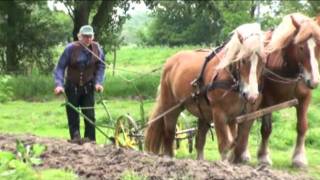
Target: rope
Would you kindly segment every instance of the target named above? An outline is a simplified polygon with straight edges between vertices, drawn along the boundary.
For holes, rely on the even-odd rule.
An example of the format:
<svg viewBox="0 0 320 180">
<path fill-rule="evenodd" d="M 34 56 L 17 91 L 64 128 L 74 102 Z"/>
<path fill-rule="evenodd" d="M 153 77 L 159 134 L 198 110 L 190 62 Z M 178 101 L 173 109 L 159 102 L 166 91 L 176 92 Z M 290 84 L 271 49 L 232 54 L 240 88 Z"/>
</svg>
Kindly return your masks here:
<svg viewBox="0 0 320 180">
<path fill-rule="evenodd" d="M 276 77 L 277 78 L 279 79 L 277 80 L 269 76 L 265 76 L 269 79 L 276 82 L 287 84 L 296 83 L 300 80 L 301 80 L 301 75 L 300 75 L 296 78 L 288 78 L 281 76 L 276 73 L 265 67 L 264 66 L 264 71 L 265 71 L 270 74 Z"/>
<path fill-rule="evenodd" d="M 102 63 L 107 67 L 105 68 L 109 68 L 111 65 L 108 64 L 97 55 L 89 48 L 86 46 L 80 41 L 79 42 L 81 46 L 82 46 L 88 51 L 96 58 Z M 115 68 L 116 71 L 121 71 L 133 73 L 138 74 L 141 76 L 143 76 L 147 74 L 135 71 L 131 71 L 126 69 L 120 68 Z M 158 70 L 162 68 L 160 67 L 153 69 L 150 74 L 157 71 Z"/>
</svg>

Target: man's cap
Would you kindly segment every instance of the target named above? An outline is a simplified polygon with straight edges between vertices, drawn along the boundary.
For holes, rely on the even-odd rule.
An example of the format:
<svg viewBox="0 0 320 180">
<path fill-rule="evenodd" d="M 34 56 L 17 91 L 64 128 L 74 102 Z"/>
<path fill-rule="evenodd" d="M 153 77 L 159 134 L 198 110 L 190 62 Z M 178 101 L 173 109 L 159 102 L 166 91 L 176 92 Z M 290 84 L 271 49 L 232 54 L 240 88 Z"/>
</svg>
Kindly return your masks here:
<svg viewBox="0 0 320 180">
<path fill-rule="evenodd" d="M 79 34 L 86 35 L 94 35 L 94 32 L 92 26 L 88 25 L 85 25 L 81 27 L 79 31 Z"/>
</svg>

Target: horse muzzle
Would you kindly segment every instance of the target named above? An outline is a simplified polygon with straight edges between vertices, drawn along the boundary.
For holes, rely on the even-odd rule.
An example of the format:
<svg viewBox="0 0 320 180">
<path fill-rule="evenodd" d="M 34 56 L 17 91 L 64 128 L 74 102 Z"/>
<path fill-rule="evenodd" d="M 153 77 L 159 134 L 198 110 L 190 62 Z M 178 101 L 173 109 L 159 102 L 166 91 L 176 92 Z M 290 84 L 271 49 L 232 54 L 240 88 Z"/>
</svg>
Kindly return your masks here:
<svg viewBox="0 0 320 180">
<path fill-rule="evenodd" d="M 242 94 L 241 92 L 242 97 L 247 101 L 252 104 L 254 104 L 258 98 L 259 97 L 259 93 L 247 93 L 243 92 Z"/>
<path fill-rule="evenodd" d="M 310 80 L 306 80 L 305 82 L 308 88 L 313 89 L 317 88 L 319 84 L 319 81 L 312 80 L 308 79 Z"/>
</svg>

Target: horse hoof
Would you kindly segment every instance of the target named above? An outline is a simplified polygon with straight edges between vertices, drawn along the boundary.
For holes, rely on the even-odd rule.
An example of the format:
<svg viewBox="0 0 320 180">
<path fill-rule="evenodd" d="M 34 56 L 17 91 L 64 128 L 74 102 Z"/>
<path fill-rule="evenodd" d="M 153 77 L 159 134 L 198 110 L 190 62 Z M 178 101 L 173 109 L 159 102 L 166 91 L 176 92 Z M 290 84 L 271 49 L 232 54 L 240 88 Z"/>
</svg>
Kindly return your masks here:
<svg viewBox="0 0 320 180">
<path fill-rule="evenodd" d="M 294 161 L 292 164 L 293 167 L 296 168 L 302 169 L 307 168 L 308 164 L 306 162 L 298 161 Z"/>
<path fill-rule="evenodd" d="M 204 158 L 202 157 L 197 157 L 197 160 L 200 161 L 204 160 Z"/>
<path fill-rule="evenodd" d="M 244 163 L 245 164 L 249 162 L 251 158 L 250 157 L 246 157 L 241 159 L 241 163 Z"/>
<path fill-rule="evenodd" d="M 251 159 L 251 158 L 250 154 L 246 153 L 245 154 L 241 156 L 241 163 L 246 163 L 250 161 Z"/>
<path fill-rule="evenodd" d="M 268 166 L 272 166 L 272 161 L 269 156 L 262 156 L 264 157 L 259 157 L 258 161 L 259 163 L 259 165 Z"/>
<path fill-rule="evenodd" d="M 239 163 L 244 164 L 245 164 L 249 162 L 250 161 L 250 157 L 238 157 L 232 156 L 229 158 L 229 162 L 236 164 L 241 164 Z"/>
<path fill-rule="evenodd" d="M 308 165 L 304 163 L 300 162 L 293 162 L 292 166 L 295 168 L 302 169 L 307 168 Z"/>
<path fill-rule="evenodd" d="M 292 165 L 293 167 L 298 168 L 306 168 L 308 165 L 306 158 L 303 156 L 296 156 L 293 160 Z"/>
</svg>

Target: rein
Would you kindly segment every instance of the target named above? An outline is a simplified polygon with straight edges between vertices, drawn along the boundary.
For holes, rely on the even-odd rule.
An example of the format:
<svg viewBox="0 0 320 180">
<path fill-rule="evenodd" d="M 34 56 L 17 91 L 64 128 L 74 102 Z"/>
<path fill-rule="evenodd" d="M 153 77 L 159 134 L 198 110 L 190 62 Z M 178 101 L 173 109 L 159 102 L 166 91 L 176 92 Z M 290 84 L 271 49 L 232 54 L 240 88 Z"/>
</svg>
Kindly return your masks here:
<svg viewBox="0 0 320 180">
<path fill-rule="evenodd" d="M 299 75 L 295 78 L 290 78 L 284 77 L 280 75 L 265 67 L 264 68 L 264 73 L 265 77 L 272 81 L 284 84 L 292 84 L 296 83 L 302 79 L 303 76 L 300 72 Z M 277 78 L 278 79 L 273 78 L 267 75 L 269 74 Z"/>
</svg>

